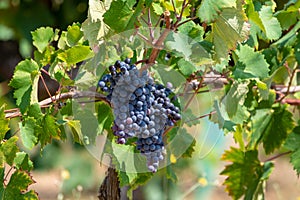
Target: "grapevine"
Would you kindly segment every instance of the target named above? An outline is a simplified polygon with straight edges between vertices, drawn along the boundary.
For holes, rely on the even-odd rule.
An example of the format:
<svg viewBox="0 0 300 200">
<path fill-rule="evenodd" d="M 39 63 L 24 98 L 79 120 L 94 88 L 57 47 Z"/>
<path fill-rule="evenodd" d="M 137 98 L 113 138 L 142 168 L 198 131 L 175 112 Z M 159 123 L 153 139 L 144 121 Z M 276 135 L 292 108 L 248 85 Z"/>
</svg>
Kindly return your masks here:
<svg viewBox="0 0 300 200">
<path fill-rule="evenodd" d="M 181 0 L 159 1 L 89 0 L 88 5 L 75 8 L 88 10 L 84 21 L 71 24 L 65 29 L 41 27 L 31 31 L 33 49 L 21 55 L 25 57 L 15 67 L 11 79 L 0 83 L 0 170 L 1 178 L 0 199 L 39 199 L 39 193 L 29 186 L 37 184 L 32 176 L 36 163 L 31 160 L 31 150 L 43 154 L 54 140 L 63 146 L 69 144 L 69 140 L 80 145 L 108 168 L 98 194 L 100 200 L 121 199 L 126 192 L 130 199 L 140 198 L 132 192 L 137 189 L 152 193 L 156 187 L 157 199 L 189 199 L 192 192 L 196 199 L 207 199 L 197 190 L 219 187 L 233 199 L 263 199 L 272 192 L 272 187 L 268 187 L 272 172 L 276 167 L 274 161 L 286 162 L 287 156 L 296 176 L 300 174 L 300 122 L 299 118 L 300 94 L 299 64 L 300 60 L 300 17 L 299 13 L 300 1 L 218 0 Z M 26 1 L 26 6 L 21 2 L 1 3 L 1 17 L 8 20 L 0 20 L 0 37 L 23 37 L 19 23 L 13 25 L 20 18 L 10 19 L 11 15 L 35 1 Z M 216 159 L 227 162 L 219 175 L 224 177 L 222 186 L 216 186 L 215 176 L 209 173 L 218 165 L 224 165 Z M 227 150 L 218 139 L 222 137 L 234 139 Z M 21 38 L 20 50 L 24 51 L 24 45 L 29 37 Z M 196 184 L 183 192 L 189 181 Z M 0 66 L 0 76 L 7 69 Z M 222 156 L 214 155 L 218 150 L 222 150 Z M 208 123 L 214 132 L 207 128 Z M 215 158 L 207 159 L 207 155 Z"/>
</svg>

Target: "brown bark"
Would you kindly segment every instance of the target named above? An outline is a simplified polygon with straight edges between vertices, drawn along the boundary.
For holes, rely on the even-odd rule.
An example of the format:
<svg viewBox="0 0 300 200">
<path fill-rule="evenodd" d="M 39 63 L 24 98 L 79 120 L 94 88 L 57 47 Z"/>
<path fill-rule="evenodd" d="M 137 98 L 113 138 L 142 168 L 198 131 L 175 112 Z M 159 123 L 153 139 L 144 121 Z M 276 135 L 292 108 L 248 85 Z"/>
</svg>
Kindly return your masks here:
<svg viewBox="0 0 300 200">
<path fill-rule="evenodd" d="M 117 173 L 114 168 L 110 167 L 109 167 L 106 173 L 106 176 L 99 189 L 99 191 L 98 196 L 99 200 L 120 200 L 121 196 L 120 195 L 120 187 Z"/>
</svg>

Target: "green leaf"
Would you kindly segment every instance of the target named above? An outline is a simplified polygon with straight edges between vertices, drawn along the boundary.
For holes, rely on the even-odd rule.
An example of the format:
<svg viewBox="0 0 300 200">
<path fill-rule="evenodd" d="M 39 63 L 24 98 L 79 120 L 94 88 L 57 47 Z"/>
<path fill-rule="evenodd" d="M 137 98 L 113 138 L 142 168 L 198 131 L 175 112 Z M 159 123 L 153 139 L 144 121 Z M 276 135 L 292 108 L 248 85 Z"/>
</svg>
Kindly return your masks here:
<svg viewBox="0 0 300 200">
<path fill-rule="evenodd" d="M 67 121 L 66 125 L 71 129 L 74 141 L 80 144 L 82 144 L 83 140 L 83 137 L 81 129 L 81 124 L 79 120 L 71 120 Z"/>
<path fill-rule="evenodd" d="M 193 153 L 195 150 L 194 148 L 196 144 L 195 138 L 190 134 L 189 134 L 185 128 L 174 128 L 169 132 L 168 137 L 168 148 L 170 149 L 170 153 L 172 153 L 176 158 L 181 157 L 191 157 Z"/>
<path fill-rule="evenodd" d="M 78 46 L 74 46 L 67 50 L 63 52 L 59 53 L 57 57 L 61 60 L 65 62 L 70 65 L 72 65 L 88 59 L 92 57 L 93 57 L 94 54 L 92 50 L 88 46 L 76 45 Z"/>
<path fill-rule="evenodd" d="M 257 81 L 257 87 L 259 91 L 260 97 L 261 95 L 262 100 L 268 100 L 269 96 L 269 86 L 265 83 L 261 81 L 257 80 L 256 83 Z"/>
<path fill-rule="evenodd" d="M 269 65 L 264 58 L 264 57 L 265 56 L 258 52 L 255 52 L 253 48 L 252 48 L 247 45 L 240 45 L 238 50 L 236 50 L 236 53 L 239 58 L 238 61 L 238 65 L 236 70 L 234 73 L 236 77 L 247 78 L 254 78 L 258 77 L 262 79 L 268 77 L 269 68 Z"/>
<path fill-rule="evenodd" d="M 172 33 L 172 36 L 173 40 L 171 41 L 167 41 L 166 43 L 166 47 L 169 51 L 170 50 L 174 51 L 178 53 L 178 56 L 182 56 L 184 59 L 189 60 L 190 60 L 190 56 L 192 55 L 192 46 L 190 40 L 189 42 L 189 37 L 185 35 L 176 33 Z"/>
<path fill-rule="evenodd" d="M 162 5 L 161 7 L 160 3 L 156 2 L 154 2 L 153 1 L 152 6 L 154 13 L 160 16 L 162 14 L 163 14 L 164 11 Z"/>
<path fill-rule="evenodd" d="M 19 122 L 20 133 L 23 144 L 26 148 L 31 149 L 35 146 L 38 141 L 38 138 L 35 133 L 36 125 L 37 122 L 36 121 L 33 117 L 29 117 L 25 118 L 24 122 Z"/>
<path fill-rule="evenodd" d="M 300 7 L 300 3 L 298 0 L 297 2 L 298 5 L 295 5 L 291 6 L 286 10 L 281 10 L 276 13 L 276 17 L 280 23 L 281 26 L 283 30 L 287 30 L 291 28 L 294 24 L 296 24 L 299 19 L 299 17 L 298 8 Z"/>
<path fill-rule="evenodd" d="M 298 176 L 299 176 L 300 172 L 300 149 L 297 149 L 299 150 L 293 152 L 290 157 L 290 161 L 296 171 Z"/>
<path fill-rule="evenodd" d="M 74 85 L 74 80 L 71 79 L 66 71 L 66 69 L 61 67 L 61 63 L 59 63 L 56 61 L 54 62 L 53 62 L 48 71 L 51 77 L 52 78 L 64 86 L 70 86 Z"/>
<path fill-rule="evenodd" d="M 16 155 L 16 154 L 19 150 L 16 143 L 17 143 L 18 137 L 16 136 L 14 136 L 12 137 L 3 143 L 1 145 L 1 151 L 2 151 L 5 158 L 6 163 L 10 165 L 11 166 L 13 166 L 13 162 Z"/>
<path fill-rule="evenodd" d="M 296 126 L 298 127 L 295 127 L 292 133 L 288 135 L 288 136 L 285 142 L 284 147 L 291 151 L 292 151 L 290 158 L 290 161 L 297 173 L 298 176 L 300 173 L 300 126 Z"/>
<path fill-rule="evenodd" d="M 95 109 L 93 105 L 92 104 L 89 108 L 87 104 L 84 109 L 74 110 L 73 109 L 75 118 L 73 119 L 80 121 L 80 125 L 82 137 L 86 140 L 84 140 L 85 144 L 90 143 L 94 143 L 95 139 L 99 132 L 98 129 L 99 124 L 95 114 L 94 109 Z M 81 106 L 78 104 L 72 104 L 76 106 L 76 105 Z"/>
<path fill-rule="evenodd" d="M 224 101 L 226 111 L 228 114 L 229 118 L 231 118 L 237 113 L 239 106 L 239 105 L 243 105 L 245 99 L 248 92 L 248 82 L 242 82 L 244 83 L 236 82 L 235 81 L 231 87 L 225 98 L 225 103 Z"/>
<path fill-rule="evenodd" d="M 103 16 L 104 18 L 104 22 L 111 28 L 116 32 L 118 33 L 124 31 L 127 27 L 128 29 L 132 29 L 134 28 L 133 23 L 131 27 L 128 27 L 131 18 L 133 14 L 132 4 L 131 1 L 117 0 L 112 2 L 109 9 L 110 10 L 107 10 Z"/>
<path fill-rule="evenodd" d="M 30 60 L 29 59 L 22 61 L 17 65 L 12 79 L 10 83 L 8 84 L 11 86 L 15 89 L 14 96 L 17 100 L 16 103 L 20 108 L 20 110 L 22 114 L 26 112 L 27 107 L 31 104 L 37 103 L 38 101 L 38 83 L 40 72 L 39 73 L 39 68 L 37 64 L 34 60 Z"/>
<path fill-rule="evenodd" d="M 27 172 L 23 171 L 17 170 L 12 175 L 9 182 L 4 190 L 2 195 L 3 199 L 9 199 L 32 200 L 37 200 L 39 199 L 36 193 L 32 190 L 26 192 L 29 186 L 34 183 L 34 182 L 31 177 Z"/>
<path fill-rule="evenodd" d="M 47 114 L 46 114 L 43 119 L 42 121 L 41 128 L 39 135 L 39 139 L 42 148 L 47 144 L 51 142 L 52 138 L 54 138 L 59 139 L 60 133 L 61 132 L 59 128 L 57 122 L 56 124 L 56 120 L 53 115 Z"/>
<path fill-rule="evenodd" d="M 8 131 L 10 130 L 9 125 L 9 118 L 8 120 L 5 116 L 4 109 L 5 111 L 5 106 L 1 106 L 0 109 L 0 141 L 2 141 L 4 139 L 7 132 Z"/>
<path fill-rule="evenodd" d="M 259 14 L 255 9 L 255 8 L 254 4 L 252 0 L 248 0 L 244 1 L 246 2 L 246 12 L 248 17 L 251 22 L 255 23 L 255 25 L 259 27 L 259 28 L 265 32 L 265 29 L 263 24 L 259 16 Z"/>
<path fill-rule="evenodd" d="M 203 0 L 197 12 L 197 16 L 202 20 L 200 21 L 204 21 L 208 23 L 209 23 L 215 20 L 222 9 L 228 7 L 236 7 L 236 1 L 234 0 Z"/>
<path fill-rule="evenodd" d="M 172 165 L 168 165 L 166 168 L 166 178 L 174 182 L 175 184 L 178 180 L 178 179 L 174 170 L 173 169 Z"/>
<path fill-rule="evenodd" d="M 31 32 L 33 40 L 33 45 L 37 48 L 40 53 L 42 53 L 44 52 L 46 48 L 53 39 L 54 35 L 54 32 L 52 28 L 50 27 L 42 27 L 38 29 L 32 32 Z"/>
<path fill-rule="evenodd" d="M 113 154 L 115 158 L 114 163 L 118 168 L 118 173 L 120 182 L 120 186 L 124 186 L 129 184 L 134 181 L 137 177 L 138 172 L 135 165 L 135 156 L 139 156 L 134 153 L 135 148 L 134 146 L 117 144 L 114 142 L 112 142 L 112 154 Z M 146 167 L 146 163 L 138 163 L 140 164 L 144 164 Z"/>
<path fill-rule="evenodd" d="M 35 119 L 41 119 L 39 118 L 43 117 L 43 113 L 42 113 L 40 105 L 37 103 L 33 103 L 35 104 L 30 105 L 28 109 L 27 115 L 34 118 Z"/>
<path fill-rule="evenodd" d="M 219 125 L 219 128 L 224 130 L 225 131 L 235 131 L 234 129 L 235 123 L 231 121 L 230 120 L 226 111 L 225 108 L 224 104 L 219 104 L 217 100 L 215 100 L 214 103 L 214 108 L 216 111 L 216 115 L 212 115 L 210 119 L 210 120 Z"/>
<path fill-rule="evenodd" d="M 259 15 L 263 25 L 264 25 L 265 32 L 268 39 L 273 40 L 280 38 L 282 29 L 281 28 L 280 24 L 276 17 L 273 16 L 272 5 L 267 5 L 269 6 L 263 5 L 260 11 L 259 10 Z"/>
<path fill-rule="evenodd" d="M 82 24 L 82 29 L 84 34 L 85 40 L 86 38 L 89 42 L 90 46 L 92 47 L 95 45 L 97 45 L 97 41 L 104 37 L 108 32 L 109 30 L 108 26 L 103 22 L 103 14 L 109 9 L 111 1 L 104 1 L 90 0 L 89 3 L 89 8 L 88 17 Z"/>
<path fill-rule="evenodd" d="M 280 147 L 287 137 L 289 133 L 293 130 L 294 124 L 293 118 L 291 113 L 283 106 L 278 106 L 271 109 L 261 109 L 257 110 L 255 115 L 253 116 L 252 123 L 252 133 L 251 137 L 250 146 L 255 148 L 260 142 L 263 142 L 263 146 L 266 154 L 270 154 L 276 149 Z"/>
<path fill-rule="evenodd" d="M 18 152 L 16 155 L 15 159 L 14 157 L 14 163 L 17 169 L 19 169 L 29 171 L 33 168 L 33 164 L 29 157 L 27 153 L 23 152 Z"/>
<path fill-rule="evenodd" d="M 228 176 L 224 182 L 227 192 L 228 190 L 229 195 L 233 197 L 233 199 L 238 199 L 245 195 L 244 199 L 253 199 L 253 196 L 257 195 L 257 192 L 262 192 L 263 190 L 259 191 L 259 188 L 265 180 L 267 180 L 273 168 L 273 164 L 269 162 L 263 164 L 262 165 L 258 159 L 258 154 L 257 150 L 243 151 L 237 148 L 231 147 L 230 151 L 225 151 L 224 155 L 222 156 L 222 160 L 230 161 L 232 164 L 226 166 L 224 170 L 221 173 L 221 175 L 226 175 Z"/>
<path fill-rule="evenodd" d="M 68 27 L 66 35 L 66 40 L 67 44 L 71 47 L 77 45 L 80 40 L 81 40 L 83 36 L 83 32 L 79 29 L 81 28 L 79 24 L 75 24 L 75 22 L 73 25 Z"/>
<path fill-rule="evenodd" d="M 129 199 L 132 199 L 132 191 L 145 184 L 153 177 L 153 173 L 147 172 L 149 173 L 138 173 L 136 178 L 131 182 L 129 190 L 127 191 L 127 195 Z"/>
<path fill-rule="evenodd" d="M 110 130 L 114 119 L 113 114 L 111 109 L 108 105 L 104 103 L 100 103 L 98 107 L 98 113 L 97 111 L 98 117 L 98 121 L 99 127 L 98 125 L 99 133 L 102 134 L 104 130 Z"/>
<path fill-rule="evenodd" d="M 222 61 L 222 59 L 227 59 L 228 53 L 236 48 L 237 43 L 244 41 L 248 37 L 250 28 L 245 14 L 243 11 L 242 7 L 239 3 L 237 8 L 229 8 L 223 9 L 222 13 L 217 17 L 215 22 L 212 25 L 212 35 L 211 35 L 215 49 L 216 54 L 215 56 L 218 61 Z"/>
<path fill-rule="evenodd" d="M 300 27 L 300 21 L 298 21 L 292 29 L 286 34 L 281 38 L 271 45 L 277 45 L 281 47 L 292 45 L 298 36 L 298 34 L 297 34 Z"/>
<path fill-rule="evenodd" d="M 96 85 L 98 80 L 99 80 L 99 77 L 98 77 L 93 74 L 89 72 L 84 69 L 79 69 L 79 71 L 75 79 L 75 85 L 81 90 L 86 90 L 92 86 L 92 85 Z"/>
<path fill-rule="evenodd" d="M 179 60 L 177 66 L 178 64 L 179 70 L 184 74 L 182 75 L 188 76 L 195 72 L 196 71 L 196 67 L 190 62 L 189 62 L 184 59 L 181 59 Z"/>
</svg>

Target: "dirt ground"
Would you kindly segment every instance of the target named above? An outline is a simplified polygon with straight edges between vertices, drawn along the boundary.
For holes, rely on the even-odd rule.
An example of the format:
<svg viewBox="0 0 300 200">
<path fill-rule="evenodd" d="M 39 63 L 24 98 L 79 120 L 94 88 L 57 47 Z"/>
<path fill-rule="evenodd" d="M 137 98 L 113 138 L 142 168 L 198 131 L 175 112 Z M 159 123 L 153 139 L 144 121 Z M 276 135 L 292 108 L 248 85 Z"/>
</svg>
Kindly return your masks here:
<svg viewBox="0 0 300 200">
<path fill-rule="evenodd" d="M 270 200 L 300 200 L 300 179 L 296 176 L 295 172 L 292 167 L 286 159 L 287 158 L 281 158 L 275 161 L 275 167 L 266 186 L 266 194 L 265 199 Z M 60 186 L 63 175 L 61 171 L 55 170 L 46 172 L 42 172 L 34 171 L 32 175 L 37 183 L 32 186 L 31 185 L 31 189 L 35 189 L 39 194 L 41 200 L 55 200 L 59 199 L 70 200 L 97 200 L 97 187 L 92 191 L 87 191 L 83 188 L 78 188 L 71 194 L 67 196 L 60 194 Z M 229 200 L 231 199 L 227 194 L 224 189 L 221 183 L 225 180 L 220 175 L 220 179 L 216 181 L 216 185 L 213 190 L 210 200 Z M 103 177 L 105 173 L 105 167 L 101 167 L 97 165 L 99 167 L 98 176 Z M 185 200 L 193 200 L 192 197 L 187 196 Z"/>
</svg>

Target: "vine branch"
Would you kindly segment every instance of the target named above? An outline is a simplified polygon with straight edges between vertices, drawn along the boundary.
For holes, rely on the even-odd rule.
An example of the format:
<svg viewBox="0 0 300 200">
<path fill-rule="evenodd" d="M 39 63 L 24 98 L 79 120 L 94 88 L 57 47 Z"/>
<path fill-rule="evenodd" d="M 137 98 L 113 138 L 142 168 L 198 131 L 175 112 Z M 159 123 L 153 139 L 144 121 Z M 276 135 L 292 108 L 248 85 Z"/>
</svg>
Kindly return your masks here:
<svg viewBox="0 0 300 200">
<path fill-rule="evenodd" d="M 289 151 L 281 153 L 269 158 L 264 161 L 265 162 L 271 161 L 283 156 L 291 153 L 293 151 Z"/>
<path fill-rule="evenodd" d="M 62 93 L 43 100 L 38 103 L 41 106 L 39 107 L 44 107 L 55 102 L 64 100 L 69 99 L 89 98 L 93 98 L 96 100 L 100 100 L 110 105 L 110 103 L 105 96 L 97 92 L 91 91 L 69 91 L 71 92 Z M 19 109 L 17 108 L 13 109 L 5 110 L 5 117 L 8 118 L 20 117 L 22 115 Z"/>
</svg>

